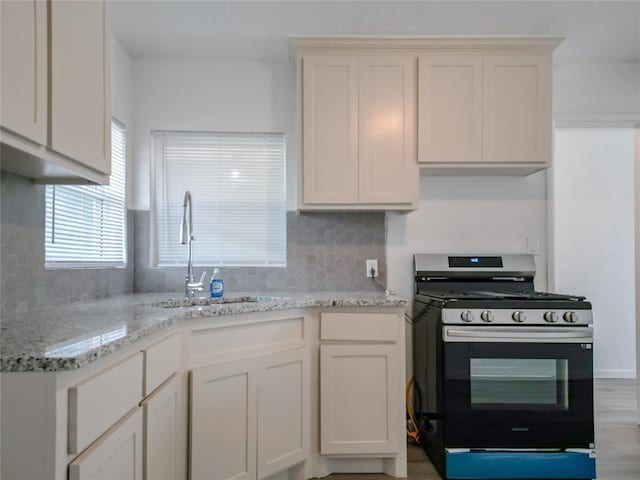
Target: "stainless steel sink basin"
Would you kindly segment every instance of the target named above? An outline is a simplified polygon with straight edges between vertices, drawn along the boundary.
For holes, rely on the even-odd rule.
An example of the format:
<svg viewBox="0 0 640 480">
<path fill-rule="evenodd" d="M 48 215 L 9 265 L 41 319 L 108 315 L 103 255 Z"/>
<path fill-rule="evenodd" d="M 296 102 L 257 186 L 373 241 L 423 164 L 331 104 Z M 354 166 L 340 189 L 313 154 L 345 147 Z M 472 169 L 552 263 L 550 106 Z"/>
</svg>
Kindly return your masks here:
<svg viewBox="0 0 640 480">
<path fill-rule="evenodd" d="M 249 295 L 244 296 L 227 296 L 220 298 L 199 297 L 193 298 L 173 298 L 154 302 L 150 305 L 156 307 L 168 308 L 191 307 L 198 306 L 202 307 L 229 304 L 245 303 L 268 302 L 275 302 L 287 300 L 285 297 L 255 296 Z"/>
</svg>

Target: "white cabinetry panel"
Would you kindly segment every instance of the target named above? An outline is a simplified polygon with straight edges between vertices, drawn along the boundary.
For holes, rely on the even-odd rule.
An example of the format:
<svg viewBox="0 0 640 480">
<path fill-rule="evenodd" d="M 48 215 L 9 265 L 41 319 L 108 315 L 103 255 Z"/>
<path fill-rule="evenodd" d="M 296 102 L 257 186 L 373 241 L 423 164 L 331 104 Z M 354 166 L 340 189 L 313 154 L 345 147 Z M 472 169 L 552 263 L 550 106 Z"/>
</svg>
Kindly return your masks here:
<svg viewBox="0 0 640 480">
<path fill-rule="evenodd" d="M 478 55 L 458 55 L 432 54 L 419 57 L 419 104 L 418 109 L 420 121 L 418 137 L 419 161 L 435 163 L 457 162 L 461 163 L 482 161 L 482 57 Z"/>
<path fill-rule="evenodd" d="M 227 479 L 242 480 L 256 479 L 257 397 L 254 362 L 249 360 L 193 369 L 191 373 L 191 426 L 190 459 L 192 480 L 221 480 Z"/>
<path fill-rule="evenodd" d="M 78 457 L 69 464 L 69 480 L 142 480 L 142 410 L 137 407 L 124 418 L 108 431 Z"/>
<path fill-rule="evenodd" d="M 142 373 L 143 356 L 141 352 L 119 363 L 108 368 L 68 389 L 68 453 L 73 454 L 80 452 L 125 414 L 142 399 L 143 371 Z M 105 402 L 106 397 L 111 401 Z"/>
<path fill-rule="evenodd" d="M 398 318 L 397 314 L 365 313 L 322 312 L 321 315 L 320 336 L 321 340 L 365 341 L 388 342 L 396 342 L 398 339 L 398 330 L 397 326 Z"/>
<path fill-rule="evenodd" d="M 142 403 L 144 414 L 144 480 L 185 480 L 187 473 L 186 457 L 188 448 L 186 431 L 187 421 L 186 394 L 186 384 L 181 376 L 174 374 L 168 381 Z"/>
<path fill-rule="evenodd" d="M 47 135 L 47 4 L 43 1 L 6 1 L 0 2 L 0 46 L 1 50 L 0 61 L 0 120 L 2 127 L 8 129 L 41 145 L 46 144 Z"/>
<path fill-rule="evenodd" d="M 355 204 L 358 199 L 358 141 L 357 124 L 358 106 L 357 59 L 347 56 L 315 56 L 304 58 L 303 81 L 303 170 L 304 202 L 311 204 Z"/>
<path fill-rule="evenodd" d="M 414 56 L 364 57 L 359 61 L 359 202 L 376 204 L 411 203 L 417 197 L 418 179 L 415 139 L 416 95 L 416 61 Z"/>
<path fill-rule="evenodd" d="M 50 2 L 50 117 L 50 148 L 104 174 L 110 174 L 110 158 L 110 35 L 106 0 L 74 2 L 55 1 Z"/>
<path fill-rule="evenodd" d="M 483 161 L 505 163 L 549 163 L 551 154 L 551 55 L 492 55 L 484 57 L 483 101 Z"/>
<path fill-rule="evenodd" d="M 176 371 L 180 364 L 181 346 L 182 337 L 180 333 L 172 335 L 149 347 L 144 349 L 144 369 L 145 373 L 144 380 L 144 395 L 147 396 L 159 386 Z"/>
<path fill-rule="evenodd" d="M 260 361 L 261 365 L 258 372 L 258 478 L 264 478 L 304 461 L 308 455 L 309 443 L 309 395 L 310 391 L 309 374 L 309 349 L 305 348 L 268 355 Z"/>
<path fill-rule="evenodd" d="M 321 454 L 393 454 L 399 452 L 401 440 L 398 435 L 397 418 L 399 396 L 396 394 L 401 385 L 397 383 L 398 362 L 396 345 L 348 345 L 320 345 L 321 435 Z"/>
</svg>

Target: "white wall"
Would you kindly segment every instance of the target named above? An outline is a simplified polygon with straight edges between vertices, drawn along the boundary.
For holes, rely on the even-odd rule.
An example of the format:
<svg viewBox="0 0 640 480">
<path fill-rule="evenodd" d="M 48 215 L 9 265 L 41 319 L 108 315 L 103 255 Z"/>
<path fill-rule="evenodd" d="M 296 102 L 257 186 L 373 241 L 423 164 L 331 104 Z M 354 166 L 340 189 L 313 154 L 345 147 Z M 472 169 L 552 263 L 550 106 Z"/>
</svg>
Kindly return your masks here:
<svg viewBox="0 0 640 480">
<path fill-rule="evenodd" d="M 133 209 L 150 209 L 150 131 L 155 130 L 269 132 L 285 133 L 287 141 L 287 196 L 289 209 L 295 209 L 295 65 L 283 62 L 264 62 L 198 59 L 174 59 L 142 58 L 134 60 L 134 97 L 135 127 L 134 150 L 135 170 L 133 180 Z"/>
<path fill-rule="evenodd" d="M 413 253 L 522 253 L 526 251 L 528 238 L 538 240 L 539 252 L 535 258 L 537 273 L 535 280 L 536 289 L 544 291 L 547 287 L 547 231 L 546 172 L 541 172 L 525 177 L 420 177 L 420 201 L 418 209 L 407 214 L 387 213 L 386 263 L 388 288 L 409 299 L 413 297 Z M 413 375 L 412 354 L 412 329 L 406 325 L 406 374 L 408 379 Z"/>
<path fill-rule="evenodd" d="M 632 126 L 640 123 L 640 63 L 571 63 L 567 64 L 554 65 L 553 76 L 554 98 L 553 113 L 557 124 L 575 123 L 600 125 L 607 124 Z"/>
<path fill-rule="evenodd" d="M 111 110 L 112 116 L 125 125 L 127 133 L 127 156 L 128 160 L 127 169 L 127 177 L 131 180 L 133 172 L 133 127 L 133 60 L 129 53 L 116 39 L 112 37 L 111 44 Z M 133 182 L 129 181 L 127 184 L 127 202 L 129 207 L 131 206 L 133 194 Z"/>
<path fill-rule="evenodd" d="M 595 375 L 601 377 L 635 377 L 635 302 L 633 140 L 633 129 L 560 129 L 555 132 L 555 159 L 553 169 L 553 194 L 554 198 L 553 231 L 555 253 L 554 270 L 556 290 L 585 295 L 592 302 L 595 328 L 594 355 Z"/>
<path fill-rule="evenodd" d="M 524 253 L 527 248 L 527 237 L 539 241 L 539 253 L 536 257 L 537 276 L 535 280 L 538 290 L 546 289 L 547 261 L 546 252 L 547 236 L 546 175 L 544 171 L 525 177 L 421 177 L 420 190 L 420 207 L 415 211 L 407 214 L 387 213 L 387 239 L 386 248 L 389 288 L 408 298 L 413 295 L 413 253 Z"/>
</svg>

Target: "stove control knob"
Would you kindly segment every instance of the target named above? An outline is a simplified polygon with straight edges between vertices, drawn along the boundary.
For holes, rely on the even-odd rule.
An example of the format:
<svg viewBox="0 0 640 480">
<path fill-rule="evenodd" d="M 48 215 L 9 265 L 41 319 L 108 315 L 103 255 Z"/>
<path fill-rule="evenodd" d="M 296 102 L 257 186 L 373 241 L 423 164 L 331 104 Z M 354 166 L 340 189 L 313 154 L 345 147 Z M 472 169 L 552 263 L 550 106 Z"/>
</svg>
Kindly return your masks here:
<svg viewBox="0 0 640 480">
<path fill-rule="evenodd" d="M 461 319 L 465 322 L 472 322 L 474 317 L 473 313 L 472 312 L 468 310 L 464 310 L 461 314 Z"/>
<path fill-rule="evenodd" d="M 483 322 L 491 322 L 494 320 L 494 316 L 492 312 L 488 310 L 486 310 L 481 313 L 481 318 Z"/>
<path fill-rule="evenodd" d="M 556 312 L 550 311 L 548 311 L 544 313 L 543 317 L 546 322 L 551 323 L 556 323 L 558 320 L 558 316 Z"/>
<path fill-rule="evenodd" d="M 526 318 L 526 315 L 521 311 L 515 311 L 512 315 L 512 319 L 516 322 L 520 323 L 525 322 Z"/>
<path fill-rule="evenodd" d="M 569 311 L 571 312 L 565 312 L 563 316 L 565 322 L 570 323 L 576 323 L 578 320 L 578 315 L 574 312 L 573 312 Z"/>
</svg>

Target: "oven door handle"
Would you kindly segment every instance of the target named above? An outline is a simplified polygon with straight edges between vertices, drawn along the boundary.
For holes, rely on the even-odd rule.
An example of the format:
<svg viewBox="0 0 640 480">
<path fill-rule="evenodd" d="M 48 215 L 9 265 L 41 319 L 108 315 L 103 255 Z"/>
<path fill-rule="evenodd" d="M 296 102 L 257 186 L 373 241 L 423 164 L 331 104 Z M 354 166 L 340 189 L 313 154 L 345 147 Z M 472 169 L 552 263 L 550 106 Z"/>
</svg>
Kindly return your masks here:
<svg viewBox="0 0 640 480">
<path fill-rule="evenodd" d="M 443 327 L 443 341 L 448 342 L 485 342 L 554 343 L 593 343 L 593 326 L 587 327 Z"/>
</svg>

